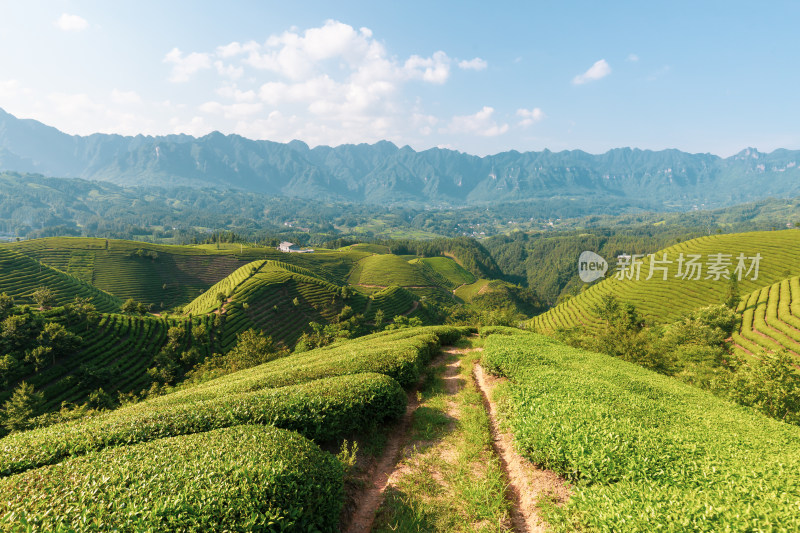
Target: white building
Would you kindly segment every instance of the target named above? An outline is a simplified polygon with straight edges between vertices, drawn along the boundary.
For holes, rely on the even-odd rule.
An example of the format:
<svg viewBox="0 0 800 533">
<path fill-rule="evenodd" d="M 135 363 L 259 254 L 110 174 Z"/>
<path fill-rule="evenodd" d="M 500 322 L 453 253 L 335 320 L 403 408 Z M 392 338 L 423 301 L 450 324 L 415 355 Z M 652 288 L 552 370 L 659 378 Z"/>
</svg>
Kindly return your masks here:
<svg viewBox="0 0 800 533">
<path fill-rule="evenodd" d="M 314 249 L 302 249 L 297 245 L 287 241 L 283 241 L 285 242 L 281 242 L 277 249 L 282 252 L 287 253 L 313 253 Z"/>
</svg>

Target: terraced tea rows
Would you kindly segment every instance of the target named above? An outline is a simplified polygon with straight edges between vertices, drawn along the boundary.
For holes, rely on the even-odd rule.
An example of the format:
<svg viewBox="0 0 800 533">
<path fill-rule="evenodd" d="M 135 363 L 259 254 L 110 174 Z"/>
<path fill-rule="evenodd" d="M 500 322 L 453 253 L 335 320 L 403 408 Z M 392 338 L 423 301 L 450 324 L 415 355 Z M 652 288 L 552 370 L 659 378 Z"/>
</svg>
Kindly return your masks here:
<svg viewBox="0 0 800 533">
<path fill-rule="evenodd" d="M 359 285 L 369 287 L 387 287 L 393 285 L 403 287 L 423 287 L 436 286 L 438 280 L 432 280 L 426 274 L 426 270 L 420 265 L 395 255 L 372 255 L 361 260 L 357 263 L 350 274 L 348 282 L 352 285 Z"/>
<path fill-rule="evenodd" d="M 400 287 L 393 286 L 375 292 L 370 295 L 371 301 L 369 306 L 369 310 L 365 316 L 367 320 L 373 321 L 378 310 L 383 311 L 384 319 L 387 322 L 397 315 L 401 315 L 413 309 L 416 301 L 416 296 L 407 290 Z"/>
<path fill-rule="evenodd" d="M 796 276 L 755 291 L 743 297 L 737 311 L 743 315 L 740 330 L 733 335 L 734 348 L 745 355 L 763 350 L 778 351 L 785 349 L 800 358 L 800 278 Z"/>
<path fill-rule="evenodd" d="M 143 317 L 115 314 L 106 314 L 95 324 L 79 323 L 67 324 L 67 328 L 84 339 L 82 345 L 76 353 L 57 359 L 56 364 L 23 378 L 45 395 L 45 410 L 56 410 L 63 402 L 78 403 L 85 401 L 89 392 L 103 386 L 107 392 L 138 392 L 150 386 L 151 380 L 146 371 L 152 364 L 153 358 L 166 343 L 168 328 L 178 325 L 188 327 L 189 319 L 165 319 L 147 316 Z M 212 330 L 211 317 L 200 317 L 193 319 L 192 324 L 204 324 L 208 330 Z M 0 392 L 0 402 L 9 398 L 11 389 Z M 189 349 L 189 339 L 185 337 L 181 349 Z M 200 346 L 200 353 L 204 356 L 208 355 L 207 346 Z"/>
<path fill-rule="evenodd" d="M 543 507 L 548 522 L 557 531 L 651 531 L 655 526 L 662 531 L 797 531 L 800 527 L 797 505 L 800 500 L 800 428 L 773 420 L 755 411 L 731 404 L 706 392 L 616 358 L 571 348 L 537 334 L 488 336 L 482 364 L 493 373 L 509 378 L 502 391 L 505 420 L 514 434 L 515 448 L 533 463 L 554 471 L 573 482 L 572 495 L 565 505 Z"/>
<path fill-rule="evenodd" d="M 82 280 L 40 263 L 36 260 L 0 246 L 0 293 L 5 292 L 11 296 L 19 303 L 34 304 L 31 294 L 41 287 L 48 287 L 53 293 L 56 305 L 62 305 L 73 302 L 76 296 L 89 299 L 98 310 L 108 312 L 119 310 L 120 300 L 102 291 Z"/>
<path fill-rule="evenodd" d="M 608 273 L 612 277 L 590 287 L 576 296 L 530 321 L 531 328 L 543 332 L 579 326 L 591 331 L 599 326 L 599 319 L 593 312 L 603 294 L 612 294 L 622 301 L 631 303 L 645 316 L 658 323 L 674 321 L 693 309 L 722 302 L 728 289 L 728 281 L 724 278 L 714 279 L 714 275 L 709 279 L 708 264 L 713 262 L 715 254 L 726 254 L 730 264 L 727 271 L 732 274 L 737 266 L 737 257 L 742 253 L 745 258 L 745 271 L 739 284 L 741 292 L 745 293 L 770 285 L 791 276 L 800 274 L 800 231 L 789 230 L 711 236 L 694 239 L 665 249 L 654 254 L 657 262 L 667 258 L 668 264 L 652 263 L 651 258 L 644 258 L 640 266 L 639 279 L 616 279 L 614 271 Z M 687 264 L 680 276 L 678 272 L 681 253 L 687 261 L 690 255 L 700 255 L 700 264 L 706 267 L 695 280 L 693 272 L 686 280 L 682 275 L 690 271 Z M 746 273 L 756 255 L 760 255 L 757 278 L 752 280 L 754 272 Z M 646 280 L 653 266 L 653 277 Z"/>
<path fill-rule="evenodd" d="M 64 271 L 69 272 L 123 300 L 129 298 L 153 305 L 156 309 L 180 306 L 187 304 L 240 267 L 255 260 L 271 260 L 314 272 L 315 276 L 336 284 L 344 283 L 354 263 L 369 254 L 357 251 L 298 254 L 282 253 L 272 248 L 250 247 L 229 244 L 218 249 L 213 246 L 178 246 L 160 245 L 130 241 L 67 237 L 39 239 L 1 245 Z"/>
<path fill-rule="evenodd" d="M 406 396 L 401 387 L 417 382 L 421 371 L 443 342 L 454 342 L 466 329 L 435 327 L 384 333 L 295 355 L 95 417 L 14 434 L 0 441 L 0 527 L 16 527 L 22 524 L 49 530 L 93 530 L 98 524 L 115 529 L 160 529 L 215 530 L 246 529 L 335 531 L 344 502 L 342 464 L 299 434 L 271 426 L 290 428 L 319 441 L 338 439 L 371 425 L 404 413 Z"/>
</svg>

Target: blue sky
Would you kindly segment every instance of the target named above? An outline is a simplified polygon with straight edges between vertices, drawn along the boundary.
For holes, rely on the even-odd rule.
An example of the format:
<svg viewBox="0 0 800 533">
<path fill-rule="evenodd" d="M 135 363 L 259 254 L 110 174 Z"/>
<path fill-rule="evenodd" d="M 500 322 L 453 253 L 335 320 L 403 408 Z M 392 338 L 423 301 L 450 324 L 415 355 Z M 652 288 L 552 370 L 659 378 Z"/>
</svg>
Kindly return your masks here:
<svg viewBox="0 0 800 533">
<path fill-rule="evenodd" d="M 313 146 L 388 140 L 420 150 L 441 146 L 481 155 L 508 150 L 581 149 L 596 154 L 621 145 L 649 149 L 670 148 L 728 156 L 750 145 L 766 152 L 780 147 L 800 149 L 800 36 L 800 2 L 685 2 L 269 2 L 28 1 L 0 1 L 0 107 L 19 117 L 36 119 L 73 134 L 118 133 L 126 135 L 184 133 L 202 135 L 214 130 L 282 142 L 298 138 Z"/>
</svg>

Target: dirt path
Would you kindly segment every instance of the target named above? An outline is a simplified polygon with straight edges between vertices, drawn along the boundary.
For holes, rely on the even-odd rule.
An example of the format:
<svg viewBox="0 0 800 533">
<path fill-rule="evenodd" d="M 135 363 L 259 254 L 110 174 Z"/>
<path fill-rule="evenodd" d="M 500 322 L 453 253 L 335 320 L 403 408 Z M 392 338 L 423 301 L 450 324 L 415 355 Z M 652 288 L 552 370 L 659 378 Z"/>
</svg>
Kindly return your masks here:
<svg viewBox="0 0 800 533">
<path fill-rule="evenodd" d="M 408 401 L 405 414 L 392 430 L 387 439 L 383 454 L 369 473 L 369 478 L 372 480 L 357 498 L 356 507 L 349 522 L 343 530 L 346 533 L 367 533 L 371 531 L 376 514 L 384 500 L 384 494 L 392 479 L 399 475 L 398 463 L 401 457 L 411 425 L 414 413 L 419 406 L 417 392 L 422 384 L 424 377 L 407 394 Z M 445 371 L 445 384 L 449 394 L 452 389 L 454 394 L 458 390 L 459 384 L 457 379 L 460 359 L 455 364 L 451 363 Z M 431 362 L 431 366 L 442 365 L 449 354 L 454 353 L 443 347 L 442 352 Z"/>
<path fill-rule="evenodd" d="M 474 378 L 482 394 L 485 406 L 489 414 L 495 450 L 501 461 L 509 480 L 508 495 L 513 504 L 512 519 L 515 530 L 521 533 L 537 533 L 547 531 L 548 527 L 540 515 L 537 504 L 540 497 L 552 497 L 558 502 L 565 502 L 569 496 L 569 488 L 567 482 L 551 471 L 540 469 L 522 457 L 514 450 L 511 435 L 500 431 L 498 424 L 498 415 L 496 407 L 490 400 L 492 391 L 499 380 L 485 372 L 479 363 L 474 366 Z"/>
<path fill-rule="evenodd" d="M 413 415 L 420 403 L 416 397 L 421 381 L 412 390 L 407 393 L 407 407 L 402 419 L 398 422 L 389 435 L 382 455 L 367 474 L 371 480 L 360 495 L 356 499 L 355 509 L 343 531 L 347 533 L 370 533 L 376 513 L 383 501 L 384 492 L 394 471 L 412 421 Z"/>
</svg>

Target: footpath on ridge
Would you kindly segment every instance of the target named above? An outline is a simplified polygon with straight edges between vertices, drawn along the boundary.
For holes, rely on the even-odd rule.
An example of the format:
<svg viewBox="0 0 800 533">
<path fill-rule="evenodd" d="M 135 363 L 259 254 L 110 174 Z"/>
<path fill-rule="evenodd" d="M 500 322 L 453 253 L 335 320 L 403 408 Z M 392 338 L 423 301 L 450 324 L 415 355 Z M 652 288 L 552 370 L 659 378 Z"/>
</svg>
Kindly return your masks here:
<svg viewBox="0 0 800 533">
<path fill-rule="evenodd" d="M 456 531 L 478 529 L 484 524 L 493 523 L 496 531 L 534 532 L 547 531 L 547 525 L 540 516 L 537 503 L 541 497 L 560 504 L 569 497 L 568 484 L 554 473 L 536 467 L 514 450 L 511 435 L 499 428 L 497 407 L 492 401 L 492 391 L 502 380 L 486 374 L 478 362 L 483 348 L 446 346 L 431 363 L 416 386 L 408 392 L 408 404 L 404 417 L 390 429 L 382 452 L 363 474 L 364 488 L 356 495 L 353 510 L 343 531 L 353 533 L 413 530 Z"/>
</svg>

